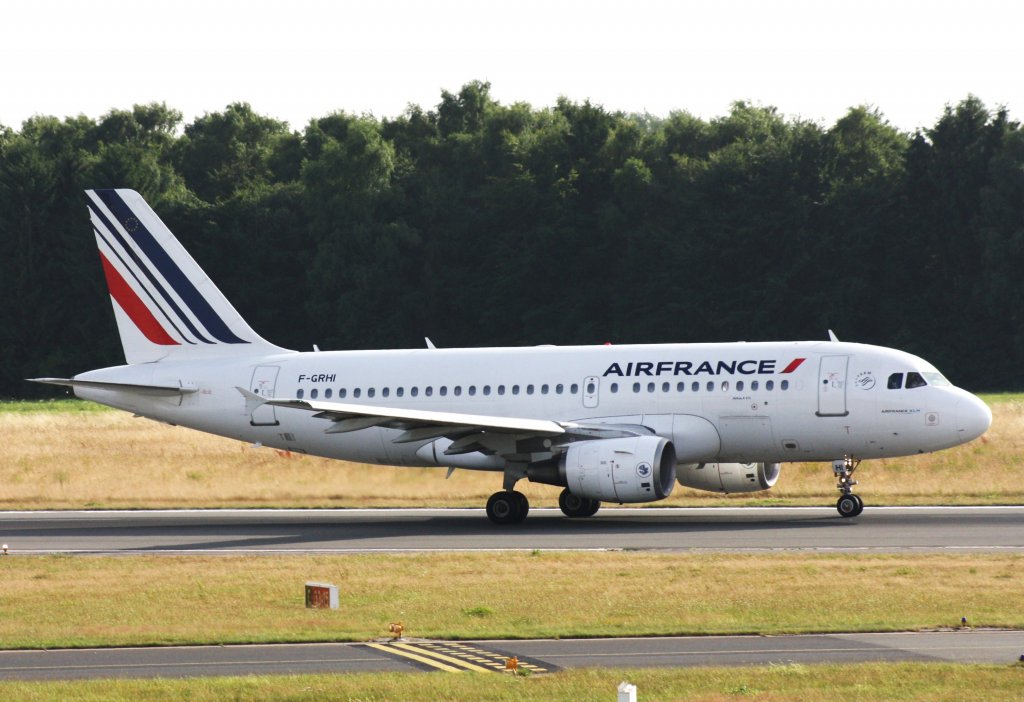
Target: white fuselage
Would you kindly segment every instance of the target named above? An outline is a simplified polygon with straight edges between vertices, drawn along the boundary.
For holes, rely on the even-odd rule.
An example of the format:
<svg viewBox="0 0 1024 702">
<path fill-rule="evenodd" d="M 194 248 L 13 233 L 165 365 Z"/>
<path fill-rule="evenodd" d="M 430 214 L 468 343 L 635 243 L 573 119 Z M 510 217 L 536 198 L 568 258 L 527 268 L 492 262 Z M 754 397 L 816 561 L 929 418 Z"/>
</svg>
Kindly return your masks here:
<svg viewBox="0 0 1024 702">
<path fill-rule="evenodd" d="M 175 397 L 147 396 L 108 389 L 76 388 L 76 395 L 150 418 L 280 449 L 370 463 L 413 466 L 449 465 L 500 470 L 481 455 L 448 458 L 431 449 L 432 440 L 393 444 L 401 430 L 375 427 L 343 434 L 324 433 L 332 422 L 302 410 L 268 406 L 252 409 L 237 388 L 241 387 L 265 397 L 318 399 L 348 403 L 484 415 L 646 426 L 675 444 L 679 462 L 822 461 L 846 457 L 867 458 L 900 456 L 939 450 L 974 439 L 988 428 L 992 414 L 975 395 L 944 383 L 933 366 L 918 357 L 883 347 L 837 342 L 741 343 L 284 353 L 270 356 L 147 363 L 96 370 L 76 376 L 80 380 L 184 386 L 196 391 Z M 917 387 L 889 388 L 890 377 L 929 374 L 933 381 Z"/>
</svg>

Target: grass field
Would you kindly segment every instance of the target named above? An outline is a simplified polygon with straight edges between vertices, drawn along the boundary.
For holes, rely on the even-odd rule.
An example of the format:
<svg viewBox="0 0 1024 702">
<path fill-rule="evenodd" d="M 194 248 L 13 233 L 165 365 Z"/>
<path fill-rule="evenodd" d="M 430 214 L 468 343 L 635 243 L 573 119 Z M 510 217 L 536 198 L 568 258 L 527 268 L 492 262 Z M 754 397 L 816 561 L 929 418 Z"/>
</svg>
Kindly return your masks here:
<svg viewBox="0 0 1024 702">
<path fill-rule="evenodd" d="M 0 433 L 4 438 L 3 456 L 0 460 L 0 509 L 36 509 L 198 507 L 263 507 L 482 506 L 491 493 L 501 488 L 498 474 L 458 471 L 447 481 L 444 469 L 372 467 L 340 461 L 289 454 L 142 419 L 82 401 L 53 402 L 0 404 Z M 986 396 L 994 411 L 994 426 L 984 437 L 970 444 L 936 454 L 864 462 L 858 472 L 859 491 L 870 504 L 1024 504 L 1024 398 L 1020 395 Z M 780 481 L 771 492 L 722 496 L 677 487 L 672 497 L 659 505 L 831 504 L 837 494 L 828 464 L 784 464 Z M 522 481 L 519 486 L 535 506 L 556 504 L 559 489 Z"/>
<path fill-rule="evenodd" d="M 1024 684 L 1024 667 L 909 663 L 884 665 L 785 665 L 756 667 L 681 669 L 583 669 L 525 678 L 479 673 L 447 674 L 368 674 L 136 680 L 112 680 L 77 682 L 0 683 L 0 691 L 6 701 L 148 701 L 281 700 L 298 701 L 345 700 L 356 702 L 399 700 L 406 702 L 464 702 L 471 699 L 499 702 L 603 702 L 616 699 L 616 686 L 624 679 L 638 686 L 638 699 L 644 702 L 720 702 L 740 700 L 760 702 L 795 700 L 802 702 L 834 702 L 838 700 L 924 702 L 960 702 L 964 700 L 1019 701 Z"/>
<path fill-rule="evenodd" d="M 1013 554 L 926 555 L 696 554 L 633 552 L 488 552 L 267 557 L 263 556 L 100 557 L 0 556 L 0 641 L 5 649 L 196 643 L 251 643 L 295 641 L 360 641 L 386 636 L 389 622 L 404 621 L 408 636 L 440 639 L 568 637 L 915 630 L 958 625 L 962 615 L 975 627 L 1024 628 L 1024 556 Z M 305 581 L 328 581 L 339 586 L 339 610 L 306 610 L 303 598 Z M 850 600 L 853 610 L 841 605 L 837 593 Z"/>
</svg>

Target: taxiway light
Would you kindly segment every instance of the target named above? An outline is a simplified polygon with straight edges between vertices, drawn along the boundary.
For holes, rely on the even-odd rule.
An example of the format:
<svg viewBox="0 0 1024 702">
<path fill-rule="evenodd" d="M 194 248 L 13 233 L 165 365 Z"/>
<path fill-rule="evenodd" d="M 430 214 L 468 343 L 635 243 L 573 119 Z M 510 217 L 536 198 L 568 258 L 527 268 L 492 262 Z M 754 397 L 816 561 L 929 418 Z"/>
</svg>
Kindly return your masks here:
<svg viewBox="0 0 1024 702">
<path fill-rule="evenodd" d="M 507 658 L 505 662 L 505 670 L 510 671 L 514 674 L 512 675 L 517 675 L 519 666 L 518 658 L 514 655 L 513 657 Z"/>
<path fill-rule="evenodd" d="M 6 544 L 2 544 L 2 551 L 3 555 L 8 555 L 8 545 Z"/>
<path fill-rule="evenodd" d="M 968 626 L 968 622 L 967 617 L 963 616 L 960 623 L 963 628 L 967 627 Z"/>
<path fill-rule="evenodd" d="M 637 702 L 637 690 L 636 686 L 623 680 L 619 685 L 617 689 L 617 702 Z"/>
<path fill-rule="evenodd" d="M 389 626 L 389 630 L 393 635 L 395 639 L 401 639 L 403 635 L 404 631 L 404 626 L 402 622 L 398 622 L 396 623 L 391 623 Z"/>
</svg>

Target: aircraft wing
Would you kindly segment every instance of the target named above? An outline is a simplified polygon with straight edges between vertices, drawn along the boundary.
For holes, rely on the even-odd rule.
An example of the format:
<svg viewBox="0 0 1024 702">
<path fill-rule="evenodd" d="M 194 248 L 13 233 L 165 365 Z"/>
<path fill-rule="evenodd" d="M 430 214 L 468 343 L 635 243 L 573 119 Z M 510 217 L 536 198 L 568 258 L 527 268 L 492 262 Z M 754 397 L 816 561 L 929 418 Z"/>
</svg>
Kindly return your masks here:
<svg viewBox="0 0 1024 702">
<path fill-rule="evenodd" d="M 403 430 L 394 440 L 395 444 L 447 438 L 455 442 L 444 452 L 449 455 L 479 451 L 487 454 L 508 453 L 508 440 L 513 439 L 517 444 L 532 439 L 547 439 L 545 450 L 552 450 L 576 440 L 633 436 L 653 433 L 645 427 L 626 425 L 589 424 L 539 419 L 483 415 L 300 399 L 273 399 L 263 398 L 243 388 L 237 387 L 247 401 L 247 412 L 262 404 L 314 412 L 313 416 L 332 421 L 324 433 L 345 433 L 374 427 Z"/>
</svg>

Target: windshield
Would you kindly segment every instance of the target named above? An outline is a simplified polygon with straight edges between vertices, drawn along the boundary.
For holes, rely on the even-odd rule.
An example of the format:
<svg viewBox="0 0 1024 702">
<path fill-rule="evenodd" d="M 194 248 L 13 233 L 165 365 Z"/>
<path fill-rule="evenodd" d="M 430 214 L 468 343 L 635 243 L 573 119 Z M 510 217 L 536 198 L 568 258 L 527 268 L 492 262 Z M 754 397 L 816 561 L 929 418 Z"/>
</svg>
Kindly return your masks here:
<svg viewBox="0 0 1024 702">
<path fill-rule="evenodd" d="M 935 372 L 922 372 L 921 374 L 928 384 L 937 387 L 947 387 L 952 385 L 941 373 Z"/>
</svg>

